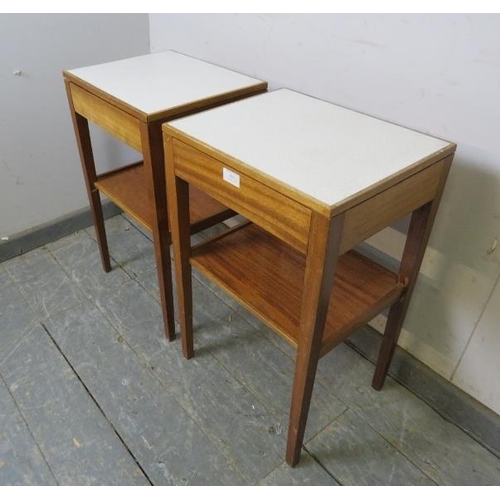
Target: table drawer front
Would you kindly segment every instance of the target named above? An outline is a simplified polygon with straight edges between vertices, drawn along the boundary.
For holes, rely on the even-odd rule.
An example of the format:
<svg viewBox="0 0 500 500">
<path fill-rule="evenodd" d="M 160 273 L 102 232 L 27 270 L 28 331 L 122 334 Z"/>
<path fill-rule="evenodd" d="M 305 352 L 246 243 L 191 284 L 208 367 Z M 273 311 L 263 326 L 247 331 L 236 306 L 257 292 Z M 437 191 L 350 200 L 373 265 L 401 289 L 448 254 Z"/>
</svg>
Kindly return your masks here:
<svg viewBox="0 0 500 500">
<path fill-rule="evenodd" d="M 126 143 L 138 151 L 142 151 L 139 123 L 138 119 L 117 108 L 98 97 L 70 82 L 70 87 L 73 104 L 75 111 L 101 127 L 113 136 Z"/>
<path fill-rule="evenodd" d="M 356 245 L 389 225 L 398 219 L 406 215 L 435 198 L 442 177 L 447 166 L 447 158 L 445 158 L 358 205 L 346 211 L 344 221 L 341 248 L 341 253 L 345 253 Z"/>
<path fill-rule="evenodd" d="M 301 252 L 306 252 L 311 214 L 309 209 L 233 168 L 224 164 L 186 144 L 173 138 L 173 153 L 176 175 L 197 187 L 211 196 L 254 222 L 269 232 L 282 239 Z"/>
</svg>

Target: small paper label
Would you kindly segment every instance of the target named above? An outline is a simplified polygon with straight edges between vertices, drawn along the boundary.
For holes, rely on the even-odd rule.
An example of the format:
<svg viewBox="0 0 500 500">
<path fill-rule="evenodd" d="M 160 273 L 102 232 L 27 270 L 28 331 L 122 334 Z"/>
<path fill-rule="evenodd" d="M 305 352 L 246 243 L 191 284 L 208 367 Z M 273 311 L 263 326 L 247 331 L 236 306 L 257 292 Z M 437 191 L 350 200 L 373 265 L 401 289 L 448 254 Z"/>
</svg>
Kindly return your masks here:
<svg viewBox="0 0 500 500">
<path fill-rule="evenodd" d="M 224 180 L 229 183 L 238 188 L 240 187 L 240 175 L 233 171 L 225 167 L 223 167 L 223 180 Z"/>
</svg>

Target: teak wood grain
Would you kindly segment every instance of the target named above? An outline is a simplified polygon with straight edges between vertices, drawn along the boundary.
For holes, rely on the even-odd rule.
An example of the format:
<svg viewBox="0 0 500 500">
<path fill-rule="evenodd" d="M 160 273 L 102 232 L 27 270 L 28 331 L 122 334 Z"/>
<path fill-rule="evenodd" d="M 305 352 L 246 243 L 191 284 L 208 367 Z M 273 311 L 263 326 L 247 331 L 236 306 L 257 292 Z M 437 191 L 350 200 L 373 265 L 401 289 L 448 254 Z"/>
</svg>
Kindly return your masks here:
<svg viewBox="0 0 500 500">
<path fill-rule="evenodd" d="M 139 120 L 126 112 L 119 109 L 72 83 L 70 83 L 71 98 L 76 112 L 91 121 L 95 123 L 112 135 L 137 150 L 142 152 L 142 146 L 139 128 Z"/>
<path fill-rule="evenodd" d="M 104 224 L 104 220 L 101 201 L 99 192 L 95 186 L 97 175 L 93 153 L 88 120 L 83 116 L 77 113 L 74 107 L 70 83 L 65 80 L 65 87 L 67 96 L 77 144 L 90 207 L 92 218 L 96 232 L 96 237 L 100 253 L 101 262 L 105 272 L 111 271 L 111 265 L 107 240 Z"/>
<path fill-rule="evenodd" d="M 229 169 L 239 176 L 239 188 L 223 179 L 223 169 L 228 167 L 215 159 L 173 138 L 173 158 L 176 168 L 176 175 L 196 187 L 205 192 L 225 205 L 230 206 L 237 212 L 259 224 L 271 233 L 279 237 L 300 251 L 306 252 L 311 211 L 302 205 L 244 174 L 231 168 Z"/>
<path fill-rule="evenodd" d="M 189 191 L 189 186 L 185 180 L 175 176 L 174 169 L 172 138 L 166 137 L 164 142 L 165 154 L 165 164 L 170 167 L 166 169 L 168 197 L 170 201 L 169 206 L 173 248 L 176 261 L 175 267 L 179 313 L 179 319 L 182 335 L 182 347 L 184 358 L 189 359 L 194 355 L 193 330 L 193 307 L 191 273 L 190 258 L 191 252 L 188 214 L 190 210 Z"/>
<path fill-rule="evenodd" d="M 446 167 L 447 159 L 443 159 L 419 172 L 346 211 L 340 252 L 345 252 L 387 226 L 391 223 L 416 209 L 435 198 L 443 171 Z"/>
<path fill-rule="evenodd" d="M 147 178 L 143 162 L 115 170 L 111 172 L 99 175 L 95 185 L 99 190 L 149 231 L 152 232 L 155 213 L 151 189 L 147 189 Z M 191 232 L 196 232 L 230 217 L 235 213 L 194 187 L 190 187 L 190 208 Z"/>
<path fill-rule="evenodd" d="M 250 223 L 192 248 L 191 264 L 212 279 L 274 329 L 296 348 L 301 338 L 300 323 L 304 284 L 306 257 L 266 231 Z M 329 301 L 328 313 L 321 346 L 321 355 L 325 354 L 341 342 L 356 328 L 372 318 L 400 296 L 402 288 L 395 274 L 355 252 L 351 251 L 340 257 Z M 361 281 L 365 286 L 359 287 Z"/>
<path fill-rule="evenodd" d="M 158 279 L 165 336 L 171 341 L 175 339 L 175 330 L 173 296 L 172 275 L 170 253 L 170 242 L 169 225 L 165 183 L 165 173 L 162 167 L 164 156 L 161 128 L 161 124 L 140 122 L 139 126 L 146 178 L 145 186 L 146 190 L 152 193 L 151 199 L 153 207 L 152 229 L 157 273 Z"/>
<path fill-rule="evenodd" d="M 399 269 L 399 281 L 406 284 L 405 292 L 401 299 L 392 305 L 390 309 L 387 322 L 382 341 L 372 382 L 372 387 L 377 390 L 381 389 L 385 381 L 397 344 L 410 302 L 424 256 L 446 182 L 453 159 L 453 154 L 444 160 L 440 173 L 439 181 L 434 199 L 413 211 L 411 219 L 406 242 Z"/>
<path fill-rule="evenodd" d="M 303 293 L 300 312 L 300 338 L 297 349 L 287 442 L 286 459 L 287 463 L 293 467 L 298 463 L 305 430 L 320 351 L 323 338 L 330 297 L 337 267 L 340 248 L 342 228 L 344 216 L 343 214 L 331 219 L 321 214 L 313 213 L 311 221 L 309 245 L 305 263 L 303 286 Z"/>
</svg>

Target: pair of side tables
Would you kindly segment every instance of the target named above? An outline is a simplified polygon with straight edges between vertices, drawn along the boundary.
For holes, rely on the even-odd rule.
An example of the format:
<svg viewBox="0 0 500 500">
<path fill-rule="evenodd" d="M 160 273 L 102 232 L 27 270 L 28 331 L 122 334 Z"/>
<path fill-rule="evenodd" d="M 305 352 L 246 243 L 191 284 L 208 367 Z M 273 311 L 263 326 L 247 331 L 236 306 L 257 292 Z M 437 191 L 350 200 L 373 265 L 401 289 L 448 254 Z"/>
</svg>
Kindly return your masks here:
<svg viewBox="0 0 500 500">
<path fill-rule="evenodd" d="M 64 72 L 65 81 L 104 270 L 111 270 L 100 199 L 101 192 L 153 233 L 165 333 L 170 340 L 174 339 L 172 276 L 169 247 L 173 243 L 183 353 L 187 359 L 193 356 L 191 265 L 206 275 L 297 348 L 286 457 L 292 467 L 299 461 L 318 360 L 387 307 L 391 307 L 372 384 L 378 390 L 383 385 L 412 294 L 456 146 L 450 143 L 285 89 L 266 93 L 267 83 L 170 51 Z M 396 275 L 353 250 L 357 244 L 410 212 L 411 221 L 399 271 Z M 98 175 L 93 159 L 88 119 L 143 154 L 143 162 Z M 190 235 L 238 213 L 247 221 L 192 248 Z"/>
</svg>

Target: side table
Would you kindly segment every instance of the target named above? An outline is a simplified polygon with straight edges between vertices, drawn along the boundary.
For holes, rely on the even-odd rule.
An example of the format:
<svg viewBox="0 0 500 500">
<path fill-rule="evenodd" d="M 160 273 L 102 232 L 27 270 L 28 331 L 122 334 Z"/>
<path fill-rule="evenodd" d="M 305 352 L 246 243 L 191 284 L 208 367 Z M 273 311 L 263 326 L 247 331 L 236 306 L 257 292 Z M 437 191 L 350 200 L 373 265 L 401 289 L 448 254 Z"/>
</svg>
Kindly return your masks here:
<svg viewBox="0 0 500 500">
<path fill-rule="evenodd" d="M 286 458 L 292 467 L 299 459 L 318 360 L 386 307 L 391 307 L 373 380 L 373 388 L 380 389 L 384 382 L 411 297 L 456 146 L 451 143 L 288 90 L 282 89 L 163 125 L 169 205 L 171 217 L 183 352 L 186 358 L 193 356 L 191 265 L 195 267 L 234 297 L 297 348 Z M 189 186 L 197 188 L 246 217 L 248 221 L 228 232 L 191 248 L 189 236 Z M 355 245 L 408 213 L 413 213 L 399 271 L 395 274 L 353 250 Z"/>
<path fill-rule="evenodd" d="M 170 340 L 175 338 L 172 282 L 170 258 L 170 240 L 166 194 L 161 126 L 165 121 L 184 116 L 266 91 L 268 83 L 171 51 L 167 51 L 63 72 L 77 142 L 103 267 L 107 273 L 111 268 L 100 197 L 101 192 L 148 230 L 152 232 L 158 276 L 165 333 Z M 92 150 L 88 121 L 92 121 L 110 134 L 143 154 L 143 161 L 101 174 L 97 173 Z M 190 232 L 196 232 L 231 216 L 233 212 L 194 188 L 190 192 L 191 203 Z"/>
</svg>

